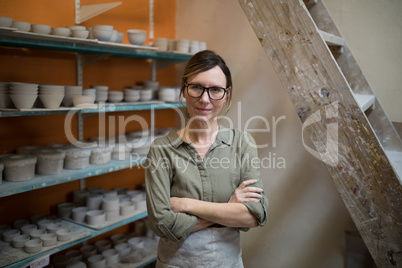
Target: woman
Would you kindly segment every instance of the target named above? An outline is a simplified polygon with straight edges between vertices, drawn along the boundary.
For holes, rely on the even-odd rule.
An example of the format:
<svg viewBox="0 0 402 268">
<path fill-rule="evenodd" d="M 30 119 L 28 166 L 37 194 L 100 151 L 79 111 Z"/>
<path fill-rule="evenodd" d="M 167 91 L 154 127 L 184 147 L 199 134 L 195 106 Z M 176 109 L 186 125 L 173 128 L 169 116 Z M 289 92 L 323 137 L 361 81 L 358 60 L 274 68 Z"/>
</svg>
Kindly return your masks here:
<svg viewBox="0 0 402 268">
<path fill-rule="evenodd" d="M 232 81 L 230 72 L 223 59 L 212 51 L 206 50 L 198 53 L 192 57 L 185 68 L 181 83 L 181 94 L 185 97 L 189 120 L 183 129 L 177 132 L 172 131 L 165 137 L 157 139 L 153 142 L 147 158 L 146 173 L 147 205 L 150 228 L 159 236 L 157 267 L 243 267 L 239 229 L 247 230 L 251 227 L 262 226 L 266 220 L 267 199 L 262 189 L 257 152 L 255 143 L 251 136 L 238 130 L 225 128 L 218 124 L 218 116 L 224 105 L 230 106 L 232 91 Z"/>
</svg>

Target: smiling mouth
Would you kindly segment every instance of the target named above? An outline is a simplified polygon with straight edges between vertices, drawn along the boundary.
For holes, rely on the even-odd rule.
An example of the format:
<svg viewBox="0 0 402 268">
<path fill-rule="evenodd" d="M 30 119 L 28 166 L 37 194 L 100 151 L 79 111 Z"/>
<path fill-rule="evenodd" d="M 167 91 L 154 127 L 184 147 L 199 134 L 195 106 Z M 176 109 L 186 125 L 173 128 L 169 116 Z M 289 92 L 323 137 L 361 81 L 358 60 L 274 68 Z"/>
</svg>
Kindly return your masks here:
<svg viewBox="0 0 402 268">
<path fill-rule="evenodd" d="M 212 110 L 210 109 L 200 108 L 196 108 L 198 111 L 203 112 L 208 112 Z"/>
</svg>

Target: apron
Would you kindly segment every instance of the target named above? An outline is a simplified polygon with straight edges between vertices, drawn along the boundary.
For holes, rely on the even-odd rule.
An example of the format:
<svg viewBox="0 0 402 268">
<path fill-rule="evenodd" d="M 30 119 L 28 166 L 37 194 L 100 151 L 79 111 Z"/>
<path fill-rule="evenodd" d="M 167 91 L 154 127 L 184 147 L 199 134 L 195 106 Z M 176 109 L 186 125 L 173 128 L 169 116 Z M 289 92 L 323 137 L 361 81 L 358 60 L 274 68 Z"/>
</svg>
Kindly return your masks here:
<svg viewBox="0 0 402 268">
<path fill-rule="evenodd" d="M 166 239 L 160 238 L 158 246 L 158 257 L 156 265 L 156 268 L 199 268 L 203 267 L 210 268 L 243 268 L 243 263 L 241 257 L 240 233 L 238 228 L 222 227 L 210 227 L 190 234 L 183 242 L 176 242 Z"/>
</svg>

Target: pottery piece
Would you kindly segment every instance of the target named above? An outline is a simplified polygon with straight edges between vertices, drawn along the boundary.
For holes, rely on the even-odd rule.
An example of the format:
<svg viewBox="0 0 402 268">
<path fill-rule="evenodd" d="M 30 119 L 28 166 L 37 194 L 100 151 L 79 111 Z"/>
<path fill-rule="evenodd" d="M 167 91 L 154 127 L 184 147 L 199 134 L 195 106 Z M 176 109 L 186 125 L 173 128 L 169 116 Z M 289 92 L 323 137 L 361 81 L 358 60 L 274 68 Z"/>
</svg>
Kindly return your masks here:
<svg viewBox="0 0 402 268">
<path fill-rule="evenodd" d="M 10 27 L 12 25 L 13 19 L 10 17 L 8 17 L 0 16 L 0 27 Z"/>
<path fill-rule="evenodd" d="M 46 229 L 48 233 L 55 233 L 60 229 L 62 228 L 62 224 L 60 223 L 52 223 L 48 225 Z"/>
<path fill-rule="evenodd" d="M 100 41 L 102 41 L 106 42 L 110 40 L 113 34 L 113 30 L 100 30 L 92 29 L 91 32 L 94 38 Z"/>
<path fill-rule="evenodd" d="M 91 150 L 86 148 L 80 148 L 76 147 L 74 148 L 70 148 L 65 150 L 66 155 L 64 163 L 64 168 L 67 169 L 81 169 L 86 167 L 89 165 L 89 161 L 91 153 Z"/>
<path fill-rule="evenodd" d="M 32 179 L 35 175 L 35 165 L 37 161 L 37 157 L 33 155 L 12 155 L 7 157 L 1 158 L 4 165 L 4 179 L 7 181 L 24 181 Z"/>
<path fill-rule="evenodd" d="M 20 229 L 24 226 L 30 224 L 29 220 L 25 219 L 18 219 L 20 220 L 15 220 L 13 223 L 13 227 L 16 229 Z"/>
<path fill-rule="evenodd" d="M 103 199 L 103 195 L 99 194 L 91 194 L 87 197 L 86 202 L 86 208 L 87 206 L 89 210 L 99 210 L 100 207 Z"/>
<path fill-rule="evenodd" d="M 106 262 L 105 258 L 101 255 L 93 255 L 87 259 L 88 267 L 91 268 L 105 268 L 106 266 Z"/>
<path fill-rule="evenodd" d="M 127 36 L 129 41 L 132 45 L 136 45 L 141 46 L 145 43 L 147 35 L 147 32 L 143 30 L 129 29 L 131 30 L 127 30 Z"/>
<path fill-rule="evenodd" d="M 66 241 L 70 240 L 72 236 L 72 232 L 71 229 L 67 228 L 61 228 L 56 231 L 57 239 L 59 241 Z"/>
<path fill-rule="evenodd" d="M 90 192 L 85 190 L 77 190 L 73 192 L 73 203 L 78 206 L 84 206 L 86 205 L 86 201 L 88 197 L 90 194 Z"/>
<path fill-rule="evenodd" d="M 106 261 L 106 265 L 109 266 L 115 265 L 115 264 L 119 263 L 120 259 L 120 257 L 118 251 L 115 249 L 111 248 L 103 251 L 102 254 L 104 257 Z"/>
<path fill-rule="evenodd" d="M 44 107 L 48 109 L 55 109 L 59 108 L 65 96 L 64 94 L 47 94 L 41 93 L 40 95 L 39 93 L 39 98 Z"/>
<path fill-rule="evenodd" d="M 108 102 L 115 103 L 121 102 L 123 100 L 124 96 L 124 92 L 122 91 L 108 91 Z"/>
<path fill-rule="evenodd" d="M 112 240 L 114 246 L 115 246 L 122 243 L 126 242 L 127 239 L 125 234 L 115 234 L 111 236 L 111 240 Z"/>
<path fill-rule="evenodd" d="M 175 88 L 165 87 L 161 87 L 158 92 L 158 99 L 162 101 L 169 102 L 173 102 L 177 101 L 176 90 Z"/>
<path fill-rule="evenodd" d="M 126 243 L 122 243 L 115 245 L 114 249 L 115 248 L 118 252 L 121 258 L 122 257 L 127 255 L 131 252 L 131 248 L 130 244 Z"/>
<path fill-rule="evenodd" d="M 84 258 L 87 259 L 91 256 L 96 255 L 97 251 L 97 248 L 93 245 L 85 245 L 81 247 L 80 250 L 83 254 Z"/>
<path fill-rule="evenodd" d="M 98 252 L 101 252 L 107 249 L 110 249 L 112 246 L 111 242 L 108 240 L 99 240 L 94 243 L 94 244 Z"/>
<path fill-rule="evenodd" d="M 119 209 L 115 209 L 117 210 L 111 210 L 105 211 L 106 219 L 106 221 L 112 221 L 116 220 L 119 216 L 120 212 L 119 214 Z"/>
<path fill-rule="evenodd" d="M 126 201 L 121 203 L 120 204 L 120 215 L 125 216 L 132 214 L 135 212 L 136 207 L 134 202 Z"/>
<path fill-rule="evenodd" d="M 44 34 L 50 34 L 51 32 L 51 26 L 47 25 L 39 24 L 32 24 L 31 27 L 31 31 L 35 33 Z"/>
<path fill-rule="evenodd" d="M 51 246 L 57 243 L 57 234 L 55 233 L 48 233 L 41 235 L 40 239 L 41 239 L 43 243 L 44 244 L 42 245 L 46 247 Z"/>
<path fill-rule="evenodd" d="M 90 225 L 100 225 L 104 223 L 106 218 L 105 212 L 100 210 L 91 210 L 93 211 L 88 211 L 86 214 L 86 222 Z"/>
<path fill-rule="evenodd" d="M 30 238 L 29 234 L 23 234 L 13 237 L 12 244 L 12 246 L 15 248 L 23 248 L 25 246 L 25 242 L 27 242 Z"/>
<path fill-rule="evenodd" d="M 71 36 L 74 37 L 83 39 L 87 39 L 89 35 L 89 31 L 87 30 L 71 30 Z"/>
<path fill-rule="evenodd" d="M 29 225 L 25 225 L 20 228 L 23 235 L 24 234 L 28 234 L 28 235 L 33 231 L 38 229 L 37 225 L 35 224 L 27 224 Z"/>
<path fill-rule="evenodd" d="M 3 240 L 6 242 L 12 242 L 14 237 L 20 235 L 20 230 L 18 229 L 13 229 L 3 232 Z"/>
<path fill-rule="evenodd" d="M 93 106 L 94 102 L 95 102 L 95 98 L 92 97 L 94 96 L 87 95 L 85 96 L 76 96 L 72 97 L 72 101 L 74 106 L 77 107 L 83 107 L 84 105 L 88 105 Z"/>
<path fill-rule="evenodd" d="M 34 230 L 29 234 L 32 239 L 39 238 L 39 240 L 41 236 L 45 234 L 46 234 L 46 230 L 42 229 L 36 229 L 38 230 Z"/>
<path fill-rule="evenodd" d="M 72 219 L 75 221 L 80 222 L 84 222 L 86 215 L 87 211 L 88 213 L 88 208 L 86 207 L 77 207 L 72 210 Z"/>
<path fill-rule="evenodd" d="M 40 220 L 38 223 L 39 228 L 42 229 L 46 230 L 48 225 L 54 222 L 52 221 L 54 220 L 46 219 L 42 219 L 44 220 Z"/>
<path fill-rule="evenodd" d="M 71 32 L 71 29 L 70 28 L 58 27 L 53 27 L 51 33 L 52 35 L 61 36 L 67 37 L 70 36 Z"/>
<path fill-rule="evenodd" d="M 130 245 L 133 250 L 135 249 L 144 248 L 144 241 L 143 237 L 133 237 L 128 240 L 128 244 L 130 244 Z"/>
<path fill-rule="evenodd" d="M 15 28 L 19 30 L 19 31 L 28 32 L 29 32 L 31 28 L 31 24 L 27 22 L 17 21 L 13 21 L 11 25 L 11 28 Z"/>
<path fill-rule="evenodd" d="M 113 148 L 111 147 L 97 147 L 92 149 L 91 148 L 92 152 L 90 158 L 90 164 L 103 164 L 108 163 L 111 159 L 112 152 Z"/>
<path fill-rule="evenodd" d="M 119 200 L 117 196 L 107 196 L 109 197 L 104 197 L 102 203 L 102 210 L 107 211 L 115 210 L 119 210 Z"/>
<path fill-rule="evenodd" d="M 25 245 L 24 249 L 26 253 L 35 253 L 41 251 L 43 247 L 43 243 L 41 239 L 33 239 L 26 242 L 25 241 Z"/>
<path fill-rule="evenodd" d="M 71 213 L 74 208 L 75 207 L 73 203 L 72 203 L 66 202 L 68 203 L 64 203 L 58 204 L 58 214 L 60 218 L 66 218 L 70 217 Z"/>
<path fill-rule="evenodd" d="M 65 153 L 60 151 L 49 149 L 42 149 L 34 152 L 34 153 L 37 157 L 36 173 L 42 175 L 46 175 L 57 174 L 61 172 L 63 168 L 64 164 Z"/>
</svg>

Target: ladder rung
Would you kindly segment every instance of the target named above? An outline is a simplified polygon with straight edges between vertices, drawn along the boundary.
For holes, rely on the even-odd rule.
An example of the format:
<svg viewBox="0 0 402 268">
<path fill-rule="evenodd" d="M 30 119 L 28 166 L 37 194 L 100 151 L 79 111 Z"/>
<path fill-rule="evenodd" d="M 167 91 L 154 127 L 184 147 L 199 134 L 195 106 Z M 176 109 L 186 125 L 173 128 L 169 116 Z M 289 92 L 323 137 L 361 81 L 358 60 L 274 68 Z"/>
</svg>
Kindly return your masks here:
<svg viewBox="0 0 402 268">
<path fill-rule="evenodd" d="M 374 95 L 360 94 L 353 94 L 353 95 L 359 106 L 361 108 L 363 112 L 367 111 L 370 107 L 374 107 L 375 100 L 375 96 Z"/>
<path fill-rule="evenodd" d="M 330 46 L 341 46 L 343 47 L 345 42 L 343 38 L 340 37 L 323 31 L 319 30 L 318 31 L 329 47 Z"/>
<path fill-rule="evenodd" d="M 402 183 L 402 152 L 398 151 L 387 151 L 389 150 L 385 151 L 385 152 L 394 170 L 398 176 L 399 179 Z"/>
<path fill-rule="evenodd" d="M 303 0 L 303 1 L 307 8 L 309 8 L 316 4 L 317 4 L 318 0 Z"/>
</svg>

